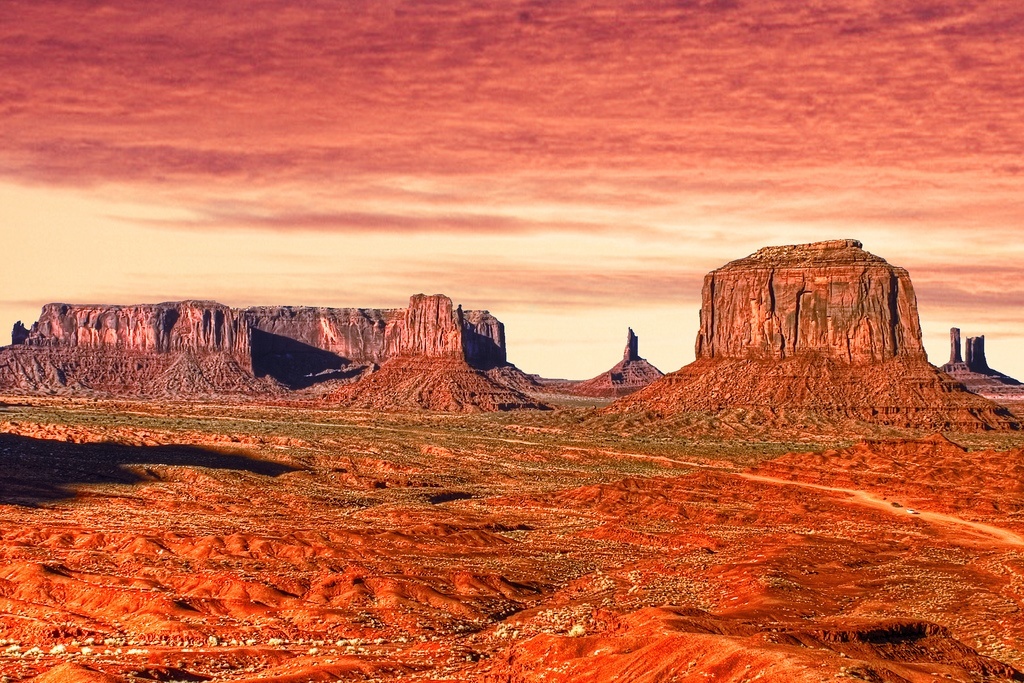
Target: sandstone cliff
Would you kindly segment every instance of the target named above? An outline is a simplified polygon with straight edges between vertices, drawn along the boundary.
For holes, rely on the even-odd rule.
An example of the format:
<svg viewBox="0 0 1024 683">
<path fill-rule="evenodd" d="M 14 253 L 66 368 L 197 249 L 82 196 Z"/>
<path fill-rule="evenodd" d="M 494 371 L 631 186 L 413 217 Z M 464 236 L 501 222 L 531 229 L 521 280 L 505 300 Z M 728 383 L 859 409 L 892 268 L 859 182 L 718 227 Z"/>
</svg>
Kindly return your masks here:
<svg viewBox="0 0 1024 683">
<path fill-rule="evenodd" d="M 186 301 L 130 306 L 51 304 L 44 305 L 39 319 L 16 345 L 0 351 L 0 388 L 32 393 L 99 394 L 132 397 L 160 397 L 280 393 L 278 382 L 253 376 L 249 330 L 238 311 L 212 301 Z"/>
<path fill-rule="evenodd" d="M 706 275 L 702 295 L 701 326 L 696 345 L 696 358 L 785 358 L 811 353 L 848 362 L 875 362 L 896 357 L 926 359 L 922 341 L 915 294 L 907 271 L 863 250 L 860 241 L 838 240 L 803 245 L 765 248 L 748 257 L 728 264 Z"/>
<path fill-rule="evenodd" d="M 922 343 L 915 293 L 907 271 L 865 251 L 856 240 L 840 240 L 803 245 L 766 248 L 714 271 L 705 278 L 695 362 L 612 405 L 608 415 L 642 414 L 695 425 L 693 415 L 714 416 L 719 423 L 732 422 L 759 429 L 779 425 L 809 427 L 852 422 L 915 429 L 967 431 L 1020 428 L 1008 411 L 967 391 L 928 363 Z"/>
<path fill-rule="evenodd" d="M 50 304 L 44 305 L 39 319 L 22 342 L 25 346 L 71 348 L 108 351 L 121 350 L 149 353 L 204 352 L 228 353 L 247 365 L 249 354 L 249 337 L 246 323 L 236 310 L 215 302 L 205 301 L 184 301 L 159 304 L 129 306 Z"/>
<path fill-rule="evenodd" d="M 407 309 L 382 309 L 287 307 L 258 307 L 234 309 L 215 302 L 190 301 L 128 306 L 52 304 L 44 306 L 39 320 L 27 332 L 15 325 L 14 335 L 19 345 L 0 350 L 0 388 L 46 393 L 91 392 L 130 396 L 214 395 L 242 393 L 279 393 L 285 388 L 302 389 L 330 380 L 333 384 L 354 382 L 394 357 L 456 359 L 479 371 L 507 368 L 503 324 L 486 311 L 464 311 L 444 295 L 413 295 Z"/>
<path fill-rule="evenodd" d="M 266 335 L 282 338 L 333 354 L 347 361 L 362 364 L 379 364 L 397 355 L 422 354 L 443 357 L 463 357 L 475 367 L 488 368 L 506 363 L 504 326 L 487 311 L 463 311 L 446 296 L 418 294 L 412 297 L 408 308 L 388 309 L 301 307 L 251 307 L 240 311 L 247 325 L 262 333 L 261 343 L 272 344 Z"/>
</svg>

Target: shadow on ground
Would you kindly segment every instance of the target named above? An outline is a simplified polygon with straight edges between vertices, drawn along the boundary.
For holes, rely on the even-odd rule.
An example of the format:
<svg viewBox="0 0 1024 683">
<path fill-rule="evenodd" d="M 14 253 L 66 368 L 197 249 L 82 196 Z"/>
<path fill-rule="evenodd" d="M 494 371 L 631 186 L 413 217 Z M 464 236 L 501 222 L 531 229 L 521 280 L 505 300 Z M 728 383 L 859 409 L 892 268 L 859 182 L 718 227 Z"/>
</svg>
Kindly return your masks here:
<svg viewBox="0 0 1024 683">
<path fill-rule="evenodd" d="M 151 478 L 127 469 L 128 465 L 163 465 L 211 468 L 244 471 L 260 475 L 275 477 L 298 468 L 241 454 L 183 445 L 174 445 L 147 447 L 104 443 L 78 444 L 0 433 L 0 504 L 31 506 L 75 497 L 74 485 L 83 484 L 136 484 Z"/>
</svg>

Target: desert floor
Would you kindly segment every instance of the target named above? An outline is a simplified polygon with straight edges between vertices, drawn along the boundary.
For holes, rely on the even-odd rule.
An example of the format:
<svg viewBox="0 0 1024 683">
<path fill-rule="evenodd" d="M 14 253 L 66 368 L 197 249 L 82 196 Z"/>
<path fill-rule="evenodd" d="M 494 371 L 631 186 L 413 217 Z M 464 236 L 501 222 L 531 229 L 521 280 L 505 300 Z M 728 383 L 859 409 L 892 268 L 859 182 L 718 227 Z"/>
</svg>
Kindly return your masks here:
<svg viewBox="0 0 1024 683">
<path fill-rule="evenodd" d="M 379 414 L 288 406 L 137 403 L 7 397 L 0 405 L 0 669 L 6 680 L 39 680 L 414 681 L 934 681 L 1024 680 L 1024 456 L 1022 436 L 927 436 L 905 441 L 780 440 L 617 434 L 586 407 L 460 416 Z"/>
</svg>

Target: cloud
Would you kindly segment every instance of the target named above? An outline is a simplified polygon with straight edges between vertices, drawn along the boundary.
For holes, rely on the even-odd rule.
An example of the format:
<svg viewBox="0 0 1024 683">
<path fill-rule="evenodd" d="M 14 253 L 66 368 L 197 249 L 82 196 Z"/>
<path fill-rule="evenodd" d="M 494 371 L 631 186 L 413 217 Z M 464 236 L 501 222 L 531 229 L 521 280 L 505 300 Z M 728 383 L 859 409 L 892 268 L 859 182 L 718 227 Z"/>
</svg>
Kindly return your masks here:
<svg viewBox="0 0 1024 683">
<path fill-rule="evenodd" d="M 322 232 L 348 234 L 355 233 L 442 233 L 471 234 L 476 236 L 568 232 L 595 234 L 615 230 L 613 226 L 597 223 L 562 221 L 547 221 L 504 215 L 465 213 L 440 213 L 432 215 L 411 215 L 391 212 L 383 209 L 378 212 L 341 211 L 333 212 L 296 212 L 270 213 L 262 212 L 208 213 L 192 219 L 142 219 L 134 217 L 117 217 L 120 220 L 138 225 L 186 230 L 237 229 L 253 230 Z"/>
<path fill-rule="evenodd" d="M 653 2 L 623 6 L 619 2 L 501 3 L 394 3 L 382 9 L 363 3 L 263 1 L 239 8 L 189 0 L 145 7 L 127 1 L 9 2 L 0 7 L 0 117 L 6 133 L 0 174 L 65 183 L 226 179 L 268 181 L 284 178 L 331 184 L 358 173 L 469 174 L 534 170 L 640 169 L 661 170 L 727 165 L 764 169 L 850 164 L 865 167 L 991 170 L 1019 159 L 1021 90 L 1011 85 L 1023 52 L 1015 30 L 1024 23 L 1024 8 L 953 2 L 867 4 L 851 0 L 826 7 L 760 2 Z"/>
</svg>

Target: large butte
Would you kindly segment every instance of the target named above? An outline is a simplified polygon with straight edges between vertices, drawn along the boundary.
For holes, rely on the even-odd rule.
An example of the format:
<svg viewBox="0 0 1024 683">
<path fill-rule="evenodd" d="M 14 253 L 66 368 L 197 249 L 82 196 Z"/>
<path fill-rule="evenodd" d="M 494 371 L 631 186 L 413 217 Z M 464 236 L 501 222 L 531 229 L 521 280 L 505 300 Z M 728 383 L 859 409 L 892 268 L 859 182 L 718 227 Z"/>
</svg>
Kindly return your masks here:
<svg viewBox="0 0 1024 683">
<path fill-rule="evenodd" d="M 730 421 L 762 426 L 810 427 L 828 425 L 850 427 L 852 423 L 927 430 L 966 431 L 1020 428 L 1011 413 L 990 401 L 973 394 L 929 363 L 923 345 L 916 297 L 908 272 L 864 250 L 858 240 L 838 240 L 799 245 L 765 248 L 707 274 L 704 283 L 695 361 L 608 408 L 611 414 L 647 412 L 653 419 L 708 414 Z"/>
</svg>

